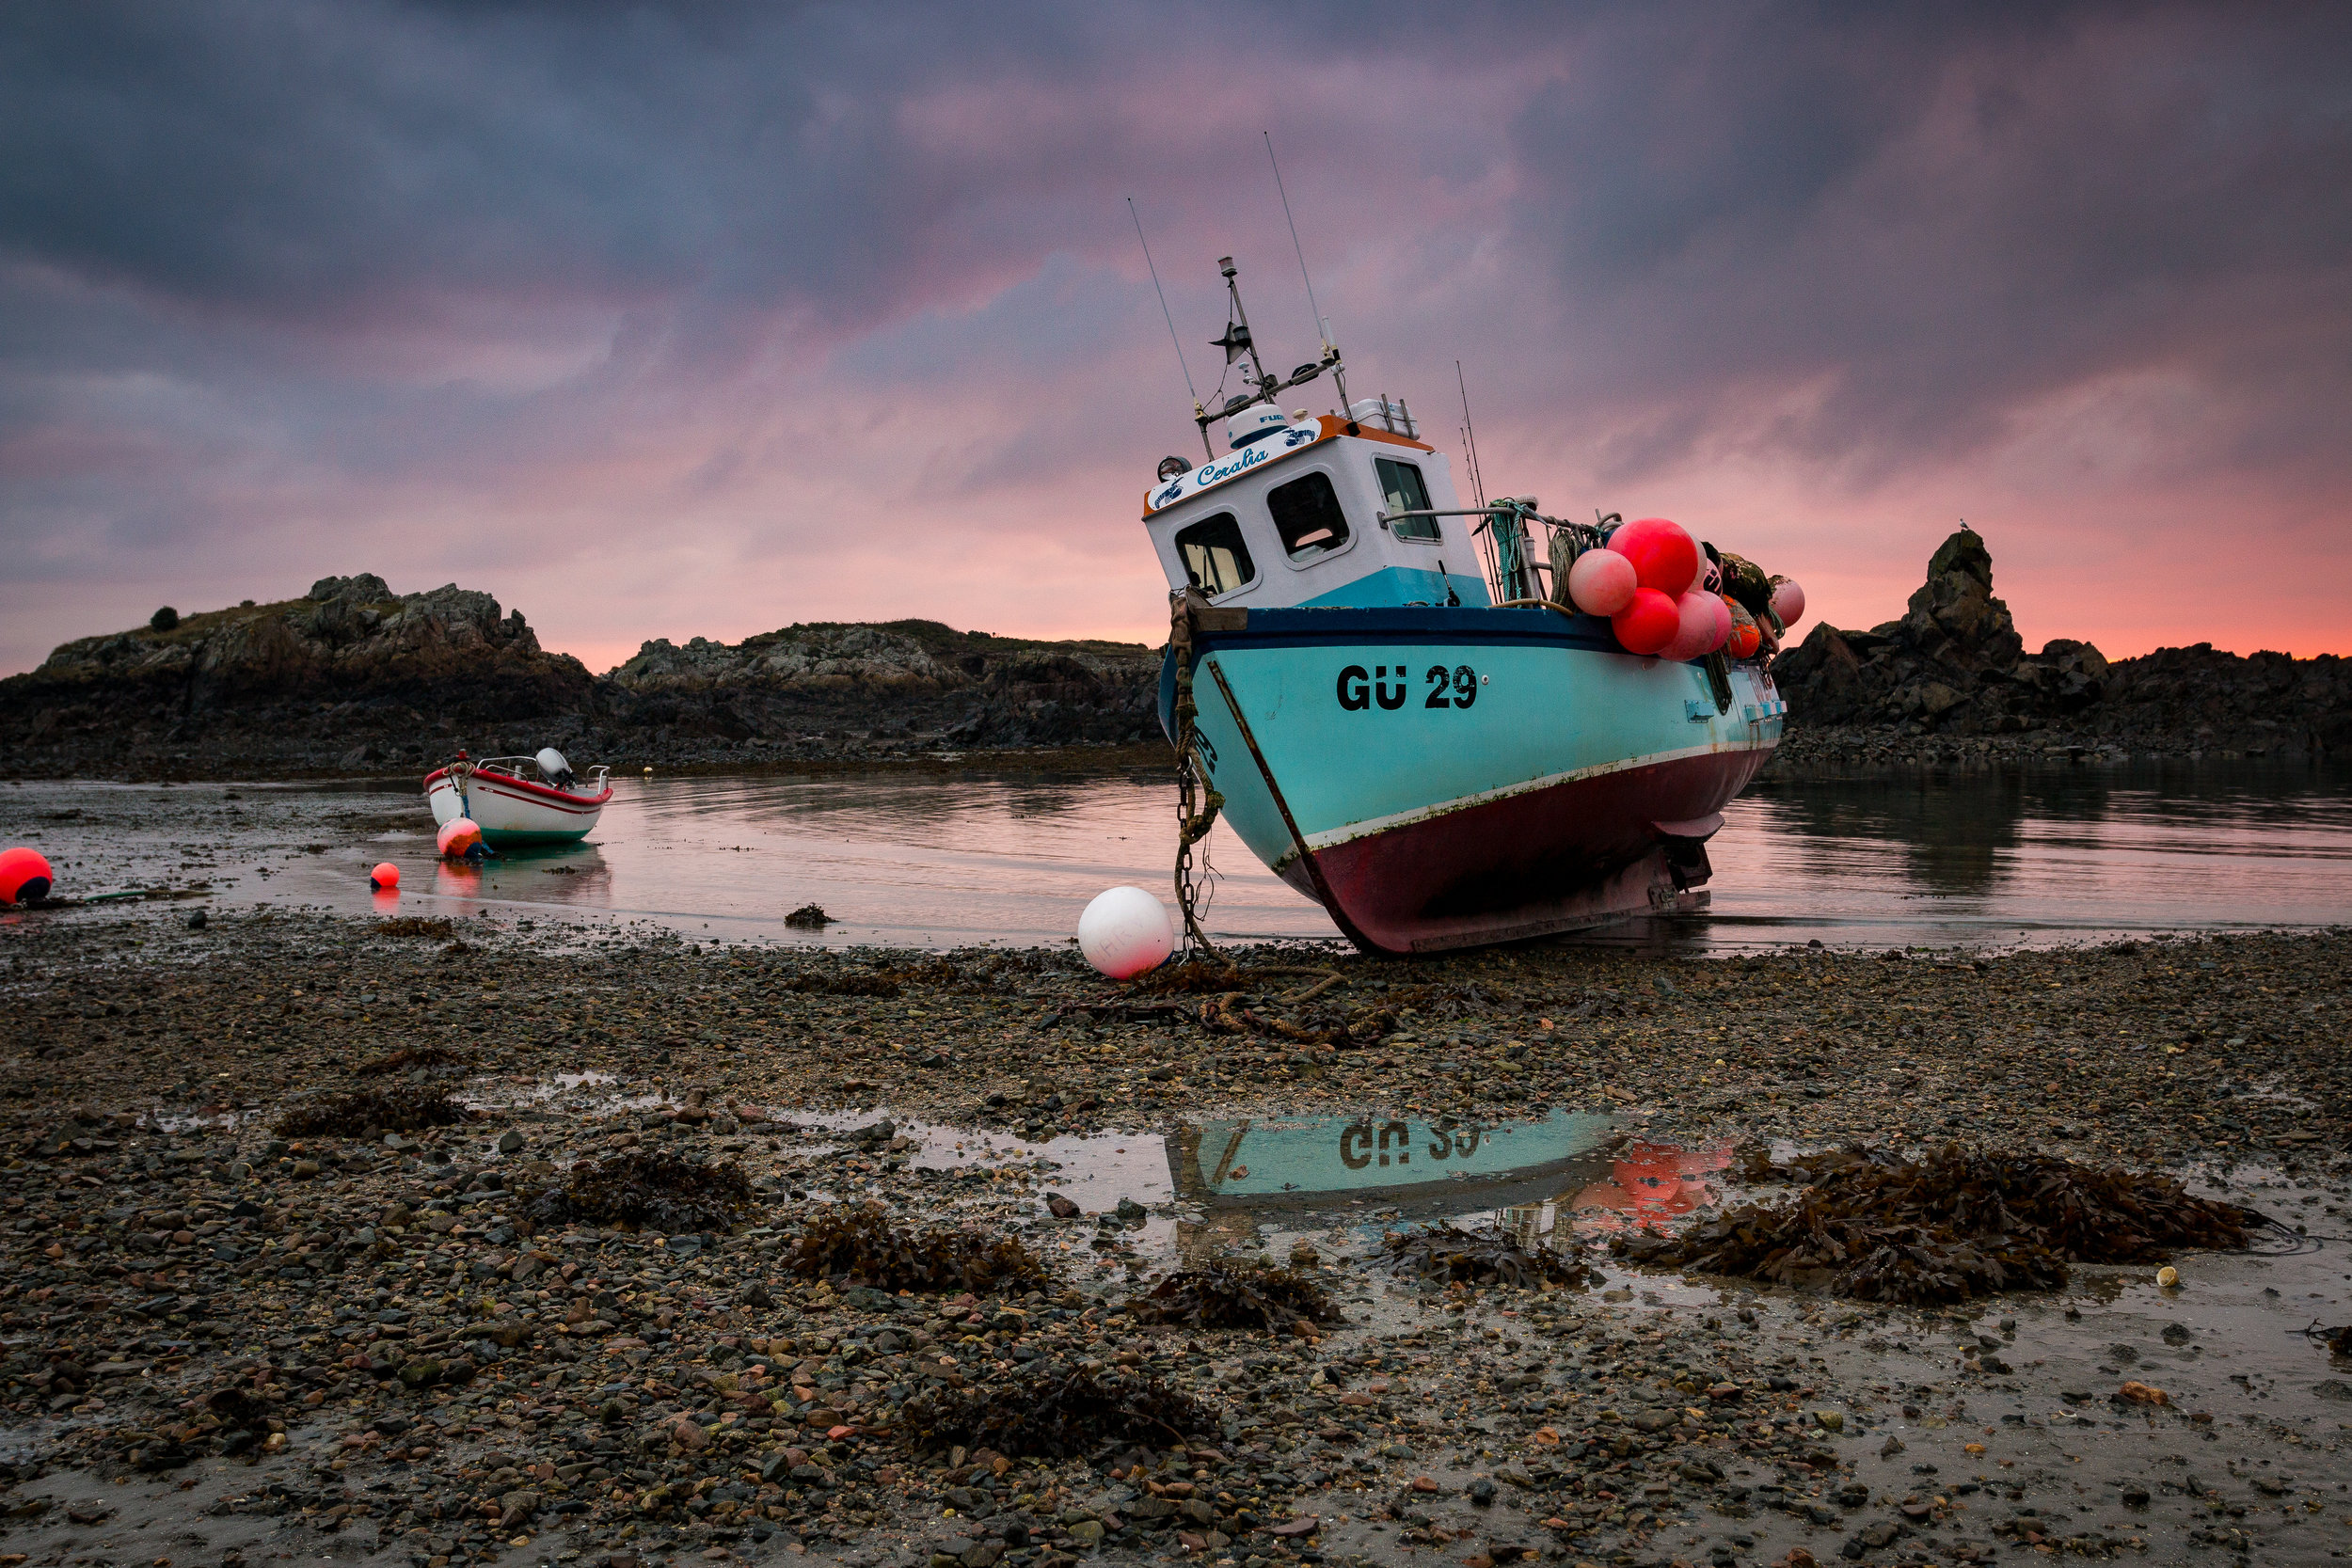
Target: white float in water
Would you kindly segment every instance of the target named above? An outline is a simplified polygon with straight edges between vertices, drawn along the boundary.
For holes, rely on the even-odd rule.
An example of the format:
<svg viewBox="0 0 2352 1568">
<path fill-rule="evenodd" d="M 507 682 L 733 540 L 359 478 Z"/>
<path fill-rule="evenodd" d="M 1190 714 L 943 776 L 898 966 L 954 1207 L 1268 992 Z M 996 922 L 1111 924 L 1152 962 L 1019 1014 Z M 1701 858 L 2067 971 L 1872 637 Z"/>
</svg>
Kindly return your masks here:
<svg viewBox="0 0 2352 1568">
<path fill-rule="evenodd" d="M 1077 935 L 1082 953 L 1094 967 L 1110 978 L 1124 979 L 1152 969 L 1166 960 L 1174 947 L 1174 933 L 1167 910 L 1153 895 L 1139 887 L 1125 885 L 1107 890 L 1092 900 L 1079 919 Z"/>
</svg>

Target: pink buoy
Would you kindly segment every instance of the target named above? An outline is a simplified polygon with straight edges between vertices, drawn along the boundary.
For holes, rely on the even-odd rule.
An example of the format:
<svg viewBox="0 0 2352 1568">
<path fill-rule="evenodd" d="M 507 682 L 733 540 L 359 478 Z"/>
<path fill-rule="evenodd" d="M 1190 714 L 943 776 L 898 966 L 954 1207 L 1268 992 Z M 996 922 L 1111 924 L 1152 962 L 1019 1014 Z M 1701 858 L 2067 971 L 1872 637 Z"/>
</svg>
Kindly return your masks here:
<svg viewBox="0 0 2352 1568">
<path fill-rule="evenodd" d="M 398 866 L 392 863 L 385 862 L 374 866 L 370 873 L 371 887 L 379 892 L 392 891 L 398 887 L 401 874 Z"/>
<path fill-rule="evenodd" d="M 1712 653 L 1726 646 L 1734 631 L 1735 618 L 1731 602 L 1718 594 L 1709 593 L 1702 595 L 1709 600 L 1714 613 L 1715 628 L 1704 652 Z"/>
<path fill-rule="evenodd" d="M 1567 595 L 1574 608 L 1585 613 L 1605 617 L 1616 616 L 1629 605 L 1639 585 L 1631 562 L 1613 549 L 1594 548 L 1578 555 L 1567 576 Z"/>
<path fill-rule="evenodd" d="M 1620 644 L 1629 653 L 1645 656 L 1661 654 L 1675 638 L 1679 628 L 1679 610 L 1675 601 L 1654 588 L 1638 587 L 1629 605 L 1612 619 L 1613 629 Z"/>
<path fill-rule="evenodd" d="M 479 824 L 470 818 L 459 817 L 449 821 L 440 828 L 437 836 L 437 852 L 445 858 L 463 857 L 470 849 L 482 844 L 483 838 Z"/>
<path fill-rule="evenodd" d="M 1770 606 L 1784 626 L 1793 626 L 1804 616 L 1806 605 L 1805 594 L 1794 579 L 1781 578 L 1773 584 Z"/>
<path fill-rule="evenodd" d="M 1645 518 L 1622 526 L 1611 535 L 1609 547 L 1625 556 L 1634 566 L 1641 586 L 1655 590 L 1672 599 L 1687 591 L 1698 573 L 1699 552 L 1695 542 L 1683 527 L 1664 518 Z"/>
<path fill-rule="evenodd" d="M 1676 604 L 1677 628 L 1662 657 L 1675 660 L 1692 659 L 1710 650 L 1716 628 L 1716 612 L 1721 601 L 1715 596 L 1693 591 L 1683 594 Z"/>
<path fill-rule="evenodd" d="M 15 847 L 0 852 L 0 903 L 27 903 L 48 896 L 54 883 L 52 865 L 37 851 L 27 847 Z"/>
<path fill-rule="evenodd" d="M 1077 933 L 1082 955 L 1100 972 L 1113 979 L 1124 979 L 1152 969 L 1166 960 L 1174 947 L 1174 933 L 1168 911 L 1156 896 L 1145 890 L 1132 885 L 1109 888 L 1090 902 L 1079 920 Z"/>
</svg>

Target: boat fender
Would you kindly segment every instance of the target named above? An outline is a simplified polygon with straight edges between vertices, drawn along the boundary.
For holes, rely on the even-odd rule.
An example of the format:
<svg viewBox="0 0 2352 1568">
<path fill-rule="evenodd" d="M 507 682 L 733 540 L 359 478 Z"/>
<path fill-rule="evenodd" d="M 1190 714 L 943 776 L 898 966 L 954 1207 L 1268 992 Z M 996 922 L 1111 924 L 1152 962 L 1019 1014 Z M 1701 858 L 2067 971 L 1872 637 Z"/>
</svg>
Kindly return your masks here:
<svg viewBox="0 0 2352 1568">
<path fill-rule="evenodd" d="M 1649 657 L 1662 652 L 1675 638 L 1680 626 L 1679 609 L 1674 600 L 1654 588 L 1638 587 L 1630 604 L 1612 619 L 1612 627 L 1620 644 L 1629 653 Z"/>
<path fill-rule="evenodd" d="M 1113 979 L 1125 979 L 1156 967 L 1168 958 L 1174 946 L 1173 927 L 1166 909 L 1151 892 L 1127 884 L 1107 890 L 1091 901 L 1079 919 L 1077 932 L 1082 954 L 1101 973 Z"/>
<path fill-rule="evenodd" d="M 380 892 L 389 892 L 397 889 L 401 875 L 399 867 L 391 862 L 379 863 L 372 869 L 369 879 L 372 889 Z"/>
<path fill-rule="evenodd" d="M 1624 525 L 1610 539 L 1609 547 L 1625 556 L 1634 565 L 1641 586 L 1654 589 L 1671 598 L 1677 598 L 1690 588 L 1698 572 L 1699 552 L 1695 541 L 1681 526 L 1664 518 L 1644 518 Z"/>
<path fill-rule="evenodd" d="M 54 876 L 50 863 L 35 849 L 19 846 L 0 853 L 0 903 L 29 903 L 47 896 L 53 885 Z"/>
<path fill-rule="evenodd" d="M 1795 625 L 1804 614 L 1806 602 L 1804 592 L 1797 582 L 1783 576 L 1775 575 L 1769 579 L 1772 587 L 1771 608 L 1785 627 Z"/>
<path fill-rule="evenodd" d="M 1602 546 L 1584 551 L 1575 559 L 1566 575 L 1569 601 L 1582 612 L 1602 617 L 1613 617 L 1629 608 L 1640 584 L 1631 562 L 1625 556 Z"/>
<path fill-rule="evenodd" d="M 1681 594 L 1677 602 L 1677 630 L 1664 654 L 1667 658 L 1677 661 L 1695 658 L 1710 650 L 1716 628 L 1716 616 L 1721 603 L 1715 595 L 1691 591 Z"/>
<path fill-rule="evenodd" d="M 1726 606 L 1732 621 L 1732 630 L 1724 646 L 1734 659 L 1744 660 L 1754 657 L 1761 643 L 1761 632 L 1754 617 L 1735 601 L 1725 598 L 1718 600 Z"/>
</svg>

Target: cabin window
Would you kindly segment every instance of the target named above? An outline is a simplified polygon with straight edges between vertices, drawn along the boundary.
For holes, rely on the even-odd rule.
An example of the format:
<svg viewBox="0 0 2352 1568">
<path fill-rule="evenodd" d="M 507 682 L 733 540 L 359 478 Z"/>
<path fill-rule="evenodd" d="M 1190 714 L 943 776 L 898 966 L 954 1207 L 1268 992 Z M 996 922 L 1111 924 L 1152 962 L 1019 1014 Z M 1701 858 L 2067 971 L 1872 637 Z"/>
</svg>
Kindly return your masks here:
<svg viewBox="0 0 2352 1568">
<path fill-rule="evenodd" d="M 1265 500 L 1284 547 L 1294 562 L 1308 562 L 1344 546 L 1350 537 L 1347 522 L 1328 475 L 1318 470 L 1269 490 Z"/>
<path fill-rule="evenodd" d="M 1391 528 L 1395 538 L 1441 543 L 1441 533 L 1436 517 L 1399 517 L 1399 513 L 1432 509 L 1421 470 L 1415 465 L 1383 458 L 1375 460 L 1375 467 L 1385 497 L 1386 509 L 1391 517 Z"/>
<path fill-rule="evenodd" d="M 1190 585 L 1214 597 L 1245 585 L 1254 578 L 1255 569 L 1235 516 L 1230 513 L 1221 513 L 1180 530 L 1174 539 Z"/>
</svg>

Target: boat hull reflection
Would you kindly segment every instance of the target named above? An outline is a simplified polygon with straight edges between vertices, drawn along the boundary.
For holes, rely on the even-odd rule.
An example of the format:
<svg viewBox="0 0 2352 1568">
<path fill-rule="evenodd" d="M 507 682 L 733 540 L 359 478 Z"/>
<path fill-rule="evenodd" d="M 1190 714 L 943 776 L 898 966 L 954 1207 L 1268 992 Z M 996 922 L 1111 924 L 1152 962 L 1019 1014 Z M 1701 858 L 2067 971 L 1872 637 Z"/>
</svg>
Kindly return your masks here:
<svg viewBox="0 0 2352 1568">
<path fill-rule="evenodd" d="M 1205 1123 L 1181 1128 L 1175 1135 L 1170 1165 L 1180 1196 L 1215 1206 L 1305 1206 L 1336 1198 L 1375 1196 L 1391 1204 L 1438 1194 L 1468 1201 L 1477 1188 L 1514 1184 L 1555 1173 L 1597 1152 L 1612 1135 L 1614 1124 L 1609 1116 L 1563 1110 L 1541 1120 L 1494 1125 L 1402 1117 L 1254 1118 Z"/>
</svg>

